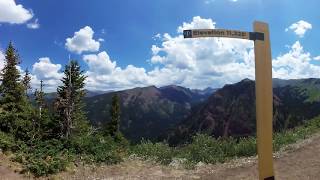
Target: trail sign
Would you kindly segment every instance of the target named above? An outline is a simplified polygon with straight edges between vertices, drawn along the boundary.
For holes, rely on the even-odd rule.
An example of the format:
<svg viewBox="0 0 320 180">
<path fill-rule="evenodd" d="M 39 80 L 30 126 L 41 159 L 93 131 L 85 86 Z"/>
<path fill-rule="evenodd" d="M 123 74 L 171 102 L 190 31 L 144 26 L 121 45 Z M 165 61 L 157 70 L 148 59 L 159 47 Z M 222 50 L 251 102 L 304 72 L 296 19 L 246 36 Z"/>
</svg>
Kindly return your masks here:
<svg viewBox="0 0 320 180">
<path fill-rule="evenodd" d="M 218 29 L 196 29 L 194 30 L 184 30 L 183 34 L 184 36 L 184 38 L 191 38 L 210 37 L 221 37 L 236 38 L 240 39 L 257 40 L 264 40 L 264 34 L 259 32 L 247 32 L 234 30 Z"/>
<path fill-rule="evenodd" d="M 210 37 L 224 37 L 241 39 L 256 40 L 264 40 L 264 34 L 259 32 L 249 32 L 232 30 L 222 29 L 195 29 L 193 30 L 184 30 L 183 33 L 184 38 L 191 38 Z"/>
<path fill-rule="evenodd" d="M 270 180 L 274 179 L 273 163 L 272 148 L 272 128 L 273 108 L 272 77 L 272 68 L 271 53 L 268 24 L 261 22 L 254 22 L 254 32 L 247 32 L 234 30 L 216 29 L 205 29 L 183 30 L 184 38 L 218 37 L 236 38 L 243 39 L 254 40 L 255 62 L 255 76 L 256 106 L 257 136 L 258 161 L 259 179 L 262 180 Z"/>
</svg>

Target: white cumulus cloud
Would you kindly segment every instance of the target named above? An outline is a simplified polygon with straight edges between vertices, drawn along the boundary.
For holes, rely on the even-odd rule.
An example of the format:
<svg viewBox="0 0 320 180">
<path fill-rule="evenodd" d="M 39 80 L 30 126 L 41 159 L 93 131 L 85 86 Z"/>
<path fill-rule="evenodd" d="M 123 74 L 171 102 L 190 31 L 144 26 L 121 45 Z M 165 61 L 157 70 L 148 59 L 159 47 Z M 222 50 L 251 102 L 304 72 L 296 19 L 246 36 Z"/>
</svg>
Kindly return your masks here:
<svg viewBox="0 0 320 180">
<path fill-rule="evenodd" d="M 74 52 L 80 54 L 85 51 L 90 52 L 94 52 L 99 51 L 100 46 L 100 42 L 96 40 L 93 39 L 94 32 L 90 26 L 86 26 L 73 34 L 75 35 L 71 38 L 67 38 L 66 41 L 65 45 L 68 50 L 72 52 Z"/>
<path fill-rule="evenodd" d="M 216 22 L 211 19 L 206 19 L 196 16 L 189 22 L 184 22 L 181 26 L 177 27 L 177 33 L 173 34 L 164 33 L 159 35 L 160 38 L 156 45 L 152 45 L 151 50 L 151 57 L 148 61 L 151 66 L 150 71 L 142 67 L 137 67 L 131 64 L 124 67 L 119 67 L 115 61 L 104 51 L 97 53 L 87 54 L 82 56 L 83 61 L 87 64 L 88 68 L 85 73 L 87 77 L 86 84 L 86 88 L 90 90 L 118 90 L 152 85 L 161 86 L 172 84 L 193 88 L 220 87 L 227 83 L 234 83 L 246 78 L 254 79 L 255 74 L 254 51 L 254 45 L 252 41 L 236 39 L 220 38 L 212 38 L 184 39 L 182 33 L 184 29 L 205 28 L 216 28 Z M 305 51 L 299 41 L 297 41 L 289 47 L 289 51 L 273 59 L 273 77 L 285 79 L 299 78 L 320 77 L 320 66 L 311 63 L 319 57 L 313 57 L 310 53 Z M 62 76 L 61 69 L 61 65 L 51 63 L 50 58 L 40 58 L 38 62 L 34 64 L 32 71 L 37 80 L 43 79 L 48 82 L 50 88 L 53 89 L 59 84 Z"/>
<path fill-rule="evenodd" d="M 17 3 L 13 0 L 0 0 L 0 22 L 14 24 L 22 24 L 28 21 L 29 20 L 33 17 L 32 11 L 30 10 L 25 9 L 22 4 L 15 4 Z"/>
<path fill-rule="evenodd" d="M 39 58 L 39 61 L 32 65 L 32 78 L 31 83 L 34 88 L 39 88 L 40 82 L 40 80 L 43 80 L 45 85 L 45 90 L 51 92 L 56 90 L 57 86 L 61 84 L 61 78 L 63 77 L 63 73 L 59 71 L 61 71 L 62 66 L 59 64 L 55 64 L 51 62 L 50 58 L 46 57 Z"/>
<path fill-rule="evenodd" d="M 182 30 L 195 28 L 210 29 L 214 29 L 215 27 L 216 22 L 212 22 L 214 21 L 211 19 L 206 19 L 200 17 L 200 16 L 197 16 L 193 17 L 193 18 L 192 22 L 188 23 L 190 22 L 183 22 L 182 26 L 179 26 L 177 30 L 178 33 L 182 33 L 184 31 Z"/>
<path fill-rule="evenodd" d="M 311 30 L 312 28 L 312 24 L 310 24 L 310 23 L 303 20 L 301 20 L 297 22 L 292 24 L 292 25 L 285 29 L 287 30 L 284 31 L 288 32 L 287 31 L 291 30 L 297 35 L 301 38 L 304 37 L 304 33 L 305 34 L 307 30 Z"/>
<path fill-rule="evenodd" d="M 105 51 L 104 51 L 100 53 L 96 55 L 96 54 L 83 55 L 83 60 L 87 63 L 89 67 L 89 71 L 91 71 L 102 75 L 106 74 L 110 74 L 114 70 L 116 66 L 116 62 L 112 62 L 112 61 L 109 56 Z"/>
<path fill-rule="evenodd" d="M 208 28 L 212 29 L 216 28 L 216 23 L 211 19 L 205 19 L 197 16 L 192 19 L 192 22 L 185 22 L 177 28 L 177 35 L 172 35 L 165 33 L 163 36 L 163 40 L 160 46 L 153 45 L 151 49 L 153 55 L 150 62 L 155 66 L 164 67 L 148 72 L 154 76 L 158 73 L 164 76 L 167 74 L 172 74 L 171 78 L 166 77 L 167 83 L 181 85 L 193 88 L 204 88 L 208 86 L 220 86 L 226 83 L 230 83 L 235 82 L 244 78 L 254 78 L 253 44 L 251 41 L 235 39 L 217 38 L 184 39 L 182 33 L 184 29 L 204 29 Z M 165 82 L 160 83 L 154 82 L 163 86 Z M 165 71 L 167 73 L 161 73 Z"/>
<path fill-rule="evenodd" d="M 313 58 L 314 60 L 319 61 L 320 60 L 320 56 L 317 56 Z"/>
<path fill-rule="evenodd" d="M 277 78 L 288 79 L 319 77 L 320 75 L 320 66 L 311 63 L 312 58 L 310 53 L 309 52 L 305 52 L 302 45 L 301 45 L 299 41 L 296 41 L 291 47 L 289 51 L 289 52 L 279 56 L 273 60 L 273 76 Z"/>
<path fill-rule="evenodd" d="M 36 29 L 40 28 L 40 23 L 39 25 L 38 19 L 35 19 L 34 21 L 27 24 L 27 28 L 32 29 Z"/>
<path fill-rule="evenodd" d="M 87 72 L 86 71 L 87 79 L 86 85 L 88 89 L 95 90 L 114 90 L 130 88 L 138 86 L 144 86 L 149 85 L 148 81 L 148 77 L 144 68 L 138 68 L 132 65 L 128 65 L 127 67 L 123 69 L 116 66 L 116 62 L 111 60 L 108 54 L 104 51 L 97 54 L 83 55 L 83 59 L 87 64 L 89 68 Z"/>
<path fill-rule="evenodd" d="M 183 29 L 202 28 L 215 28 L 215 22 L 211 19 L 206 19 L 196 16 L 189 22 L 185 22 L 177 28 L 177 34 L 173 35 L 166 33 L 159 35 L 161 38 L 160 45 L 153 45 L 151 48 L 152 55 L 150 61 L 153 68 L 147 72 L 144 68 L 129 65 L 124 68 L 118 67 L 115 61 L 111 60 L 107 53 L 103 51 L 97 54 L 84 55 L 83 59 L 87 64 L 89 68 L 87 72 L 87 85 L 89 89 L 109 90 L 110 89 L 123 89 L 141 86 L 146 86 L 151 85 L 162 86 L 170 84 L 175 84 L 193 88 L 204 88 L 210 86 L 218 87 L 228 83 L 236 82 L 244 78 L 254 78 L 253 43 L 250 41 L 231 39 L 214 38 L 192 39 L 184 39 L 182 34 Z"/>
</svg>

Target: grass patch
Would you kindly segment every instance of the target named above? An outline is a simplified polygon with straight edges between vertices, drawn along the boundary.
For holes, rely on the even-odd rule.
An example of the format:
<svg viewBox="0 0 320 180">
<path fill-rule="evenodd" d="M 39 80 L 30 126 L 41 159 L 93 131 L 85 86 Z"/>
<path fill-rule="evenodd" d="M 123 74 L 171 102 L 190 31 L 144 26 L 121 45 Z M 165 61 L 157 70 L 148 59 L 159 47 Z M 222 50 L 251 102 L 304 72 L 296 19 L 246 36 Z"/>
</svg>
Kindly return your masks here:
<svg viewBox="0 0 320 180">
<path fill-rule="evenodd" d="M 176 154 L 175 149 L 171 147 L 166 143 L 154 143 L 148 140 L 142 140 L 140 144 L 138 145 L 132 146 L 130 149 L 130 153 L 133 154 L 137 155 L 141 158 L 145 160 L 154 160 L 161 163 L 162 164 L 169 164 L 172 160 Z"/>
<path fill-rule="evenodd" d="M 236 157 L 246 157 L 256 155 L 257 150 L 255 137 L 250 137 L 237 139 L 233 138 L 216 138 L 203 134 L 198 134 L 193 137 L 191 143 L 178 147 L 170 147 L 167 143 L 161 142 L 155 143 L 144 139 L 140 144 L 131 146 L 121 137 L 116 138 L 106 137 L 98 134 L 87 136 L 81 136 L 72 138 L 68 140 L 58 140 L 54 139 L 50 140 L 29 142 L 28 144 L 22 141 L 15 142 L 15 138 L 5 133 L 0 132 L 0 148 L 4 151 L 11 151 L 15 154 L 14 161 L 20 162 L 26 171 L 32 172 L 35 176 L 43 176 L 56 173 L 65 170 L 70 164 L 78 162 L 91 163 L 97 163 L 112 164 L 121 162 L 123 158 L 128 156 L 129 154 L 133 154 L 145 160 L 152 160 L 160 163 L 166 165 L 170 164 L 174 159 L 183 159 L 183 164 L 186 167 L 193 167 L 200 162 L 213 164 L 217 163 L 221 163 Z M 320 130 L 320 116 L 307 122 L 302 126 L 297 127 L 293 129 L 275 133 L 273 139 L 273 144 L 274 152 L 285 146 L 307 138 Z"/>
<path fill-rule="evenodd" d="M 68 140 L 59 139 L 43 140 L 38 140 L 30 142 L 19 141 L 15 142 L 13 137 L 9 136 L 5 133 L 0 132 L 0 148 L 5 151 L 12 151 L 14 155 L 12 160 L 22 164 L 25 172 L 30 172 L 37 176 L 44 176 L 66 170 L 69 165 L 80 162 L 91 164 L 93 163 L 98 164 L 104 163 L 105 164 L 114 164 L 122 161 L 123 157 L 127 156 L 127 143 L 116 141 L 109 136 L 105 137 L 101 135 L 80 136 L 72 138 Z"/>
<path fill-rule="evenodd" d="M 192 143 L 179 147 L 169 147 L 169 145 L 165 143 L 153 143 L 149 141 L 143 141 L 132 148 L 131 153 L 143 158 L 144 159 L 150 159 L 158 161 L 159 163 L 167 165 L 175 158 L 181 158 L 186 160 L 185 163 L 187 167 L 193 166 L 200 162 L 214 164 L 218 162 L 222 163 L 230 159 L 237 157 L 246 157 L 256 155 L 257 151 L 256 143 L 256 137 L 249 137 L 237 139 L 231 138 L 220 138 L 216 139 L 210 136 L 203 134 L 197 134 L 192 139 Z M 298 140 L 305 139 L 309 137 L 320 130 L 320 116 L 309 121 L 303 125 L 290 130 L 287 130 L 282 132 L 274 133 L 273 144 L 274 151 L 277 151 L 281 148 L 290 144 L 297 142 Z"/>
</svg>

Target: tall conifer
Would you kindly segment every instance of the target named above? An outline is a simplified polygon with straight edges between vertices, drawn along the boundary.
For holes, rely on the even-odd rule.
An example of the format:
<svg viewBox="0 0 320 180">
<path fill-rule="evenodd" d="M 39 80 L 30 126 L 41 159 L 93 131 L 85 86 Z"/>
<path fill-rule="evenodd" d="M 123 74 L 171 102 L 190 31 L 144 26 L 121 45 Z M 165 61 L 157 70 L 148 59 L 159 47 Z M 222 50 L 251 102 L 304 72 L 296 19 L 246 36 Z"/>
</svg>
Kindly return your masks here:
<svg viewBox="0 0 320 180">
<path fill-rule="evenodd" d="M 120 102 L 119 98 L 117 94 L 116 94 L 112 96 L 112 101 L 110 111 L 111 121 L 107 124 L 106 131 L 107 134 L 113 136 L 113 137 L 119 133 L 120 119 Z"/>
<path fill-rule="evenodd" d="M 68 138 L 72 135 L 76 133 L 81 133 L 87 130 L 89 126 L 84 113 L 83 109 L 84 105 L 83 100 L 85 93 L 84 89 L 86 76 L 84 75 L 84 71 L 82 71 L 78 62 L 73 60 L 69 64 L 65 66 L 64 75 L 62 81 L 62 85 L 58 87 L 57 92 L 57 98 L 55 104 L 55 108 L 59 118 L 61 129 L 61 135 L 66 138 Z"/>
<path fill-rule="evenodd" d="M 20 79 L 20 73 L 16 66 L 20 63 L 18 54 L 14 47 L 12 43 L 10 42 L 6 51 L 5 56 L 5 65 L 1 73 L 2 85 L 1 83 L 0 90 L 1 94 L 0 103 L 2 113 L 0 115 L 0 129 L 5 132 L 9 132 L 14 134 L 17 138 L 26 139 L 31 138 L 32 130 L 32 114 L 32 108 L 30 104 L 27 100 L 24 89 L 23 84 Z"/>
</svg>

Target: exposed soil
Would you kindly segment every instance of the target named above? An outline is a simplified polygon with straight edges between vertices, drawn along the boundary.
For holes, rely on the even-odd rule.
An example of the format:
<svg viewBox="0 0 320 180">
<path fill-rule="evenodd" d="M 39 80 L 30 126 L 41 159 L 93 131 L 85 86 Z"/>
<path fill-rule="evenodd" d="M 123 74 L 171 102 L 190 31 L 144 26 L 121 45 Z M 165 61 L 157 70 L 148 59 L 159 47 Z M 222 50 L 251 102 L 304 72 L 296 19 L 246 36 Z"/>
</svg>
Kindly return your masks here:
<svg viewBox="0 0 320 180">
<path fill-rule="evenodd" d="M 20 165 L 20 164 L 10 161 L 10 155 L 4 155 L 4 154 L 0 152 L 0 180 L 17 180 L 28 179 L 19 173 L 22 169 Z"/>
<path fill-rule="evenodd" d="M 74 170 L 70 170 L 53 176 L 40 179 L 75 179 L 79 180 L 86 179 L 93 179 L 97 180 L 108 179 L 120 180 L 125 179 L 135 180 L 146 179 L 209 179 L 217 180 L 224 179 L 258 179 L 257 164 L 257 157 L 251 157 L 249 158 L 240 158 L 223 164 L 207 165 L 199 163 L 196 169 L 192 170 L 189 170 L 179 167 L 179 163 L 175 163 L 171 166 L 163 166 L 150 162 L 141 161 L 136 159 L 129 159 L 124 162 L 117 165 L 96 167 L 86 166 L 82 166 L 78 167 Z M 316 135 L 316 136 L 287 147 L 283 150 L 275 154 L 275 175 L 276 179 L 305 180 L 303 179 L 313 180 L 320 179 L 320 135 Z M 0 154 L 0 175 L 1 175 L 0 179 L 30 179 L 30 177 L 25 177 L 14 171 L 13 166 L 6 156 Z"/>
</svg>

